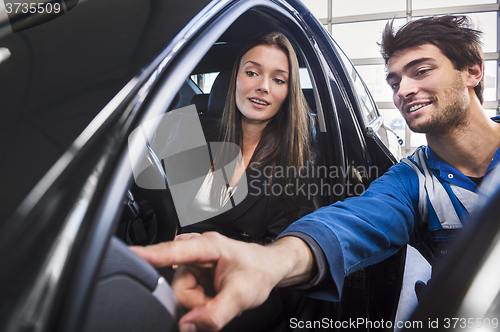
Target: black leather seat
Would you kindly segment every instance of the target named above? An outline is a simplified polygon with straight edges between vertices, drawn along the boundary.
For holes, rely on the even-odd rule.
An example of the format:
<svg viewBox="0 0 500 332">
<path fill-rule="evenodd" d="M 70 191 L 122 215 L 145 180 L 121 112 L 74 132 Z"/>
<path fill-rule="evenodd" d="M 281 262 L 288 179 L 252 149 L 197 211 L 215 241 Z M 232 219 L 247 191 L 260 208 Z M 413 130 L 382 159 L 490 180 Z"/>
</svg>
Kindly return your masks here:
<svg viewBox="0 0 500 332">
<path fill-rule="evenodd" d="M 211 90 L 208 102 L 208 116 L 214 118 L 221 118 L 223 113 L 224 106 L 226 101 L 227 95 L 228 90 L 231 77 L 231 69 L 227 69 L 221 71 L 215 80 Z"/>
<path fill-rule="evenodd" d="M 199 115 L 207 116 L 208 114 L 208 106 L 209 94 L 195 94 L 191 99 L 190 105 L 194 104 L 196 107 L 197 111 Z"/>
<path fill-rule="evenodd" d="M 210 94 L 200 94 L 193 96 L 191 103 L 196 105 L 202 127 L 207 141 L 217 141 L 218 130 L 222 116 L 227 96 L 231 74 L 231 70 L 222 70 L 216 78 L 212 87 Z"/>
</svg>

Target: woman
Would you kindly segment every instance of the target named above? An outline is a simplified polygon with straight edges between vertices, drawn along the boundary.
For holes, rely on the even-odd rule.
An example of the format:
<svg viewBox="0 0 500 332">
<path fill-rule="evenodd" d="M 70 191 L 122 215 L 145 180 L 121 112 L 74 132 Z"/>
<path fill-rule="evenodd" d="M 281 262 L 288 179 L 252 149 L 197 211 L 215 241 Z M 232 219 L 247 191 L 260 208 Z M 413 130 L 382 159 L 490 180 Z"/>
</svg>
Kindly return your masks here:
<svg viewBox="0 0 500 332">
<path fill-rule="evenodd" d="M 306 212 L 312 212 L 312 203 L 307 206 L 305 198 L 297 194 L 297 188 L 303 180 L 299 171 L 309 166 L 310 156 L 310 140 L 313 121 L 300 86 L 298 60 L 290 42 L 282 33 L 272 32 L 254 39 L 243 49 L 234 65 L 221 123 L 218 141 L 235 143 L 241 150 L 241 159 L 233 166 L 233 172 L 219 181 L 213 175 L 215 169 L 221 169 L 225 164 L 227 150 L 222 148 L 215 153 L 214 164 L 193 202 L 193 209 L 208 211 L 215 211 L 225 206 L 245 186 L 248 190 L 248 195 L 240 202 L 229 210 L 209 219 L 184 228 L 182 232 L 199 232 L 214 230 L 230 237 L 242 240 L 263 243 L 271 241 L 290 223 Z M 245 171 L 247 183 L 242 183 L 245 179 Z"/>
<path fill-rule="evenodd" d="M 183 228 L 176 240 L 188 238 L 205 231 L 216 231 L 232 238 L 264 244 L 271 241 L 292 222 L 302 215 L 313 210 L 313 205 L 299 195 L 297 189 L 305 179 L 301 177 L 300 171 L 310 166 L 311 153 L 310 140 L 313 121 L 300 86 L 298 60 L 290 42 L 282 33 L 272 32 L 252 40 L 242 51 L 233 68 L 219 133 L 218 141 L 234 143 L 241 151 L 241 157 L 224 176 L 215 176 L 217 170 L 227 169 L 227 161 L 235 157 L 223 143 L 216 151 L 213 165 L 194 200 L 192 208 L 203 212 L 214 213 L 230 204 L 235 206 L 209 219 Z M 272 293 L 266 302 L 254 309 L 246 312 L 225 327 L 223 331 L 267 331 L 281 324 L 294 315 L 301 297 L 288 290 L 280 290 Z M 248 188 L 248 194 L 236 205 L 231 200 L 237 200 L 238 193 L 245 192 L 244 187 Z M 171 287 L 189 289 L 190 285 L 179 285 L 175 279 Z M 188 268 L 182 268 L 178 273 L 196 273 Z"/>
</svg>

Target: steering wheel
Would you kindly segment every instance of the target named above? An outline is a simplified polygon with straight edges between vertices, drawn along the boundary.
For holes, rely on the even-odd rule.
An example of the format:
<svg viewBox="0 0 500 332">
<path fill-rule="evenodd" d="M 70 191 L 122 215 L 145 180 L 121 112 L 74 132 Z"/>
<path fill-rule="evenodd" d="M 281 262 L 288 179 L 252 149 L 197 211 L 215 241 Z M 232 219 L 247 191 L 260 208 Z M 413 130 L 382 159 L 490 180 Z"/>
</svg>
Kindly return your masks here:
<svg viewBox="0 0 500 332">
<path fill-rule="evenodd" d="M 146 177 L 148 181 L 164 181 L 165 185 L 165 189 L 150 189 L 135 185 L 131 191 L 138 196 L 146 200 L 151 206 L 154 212 L 156 221 L 156 234 L 153 240 L 154 243 L 174 240 L 177 231 L 179 222 L 171 193 L 170 192 L 167 178 L 164 167 L 156 154 L 148 143 L 147 148 L 147 158 L 151 165 L 139 174 L 137 182 L 144 183 Z"/>
<path fill-rule="evenodd" d="M 177 321 L 182 316 L 183 312 L 167 282 L 154 268 L 130 251 L 124 243 L 114 237 L 110 243 L 97 279 L 88 313 L 83 326 L 83 332 L 94 332 L 121 331 L 125 332 L 142 331 L 162 332 L 177 331 Z"/>
</svg>

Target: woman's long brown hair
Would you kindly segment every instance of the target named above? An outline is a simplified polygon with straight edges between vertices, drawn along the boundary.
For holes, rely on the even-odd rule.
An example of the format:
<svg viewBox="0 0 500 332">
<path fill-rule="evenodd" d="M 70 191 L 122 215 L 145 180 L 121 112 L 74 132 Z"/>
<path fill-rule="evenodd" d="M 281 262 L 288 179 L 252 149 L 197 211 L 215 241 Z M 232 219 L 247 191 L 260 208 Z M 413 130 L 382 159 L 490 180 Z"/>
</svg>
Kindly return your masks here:
<svg viewBox="0 0 500 332">
<path fill-rule="evenodd" d="M 243 137 L 241 121 L 241 114 L 237 108 L 235 99 L 237 75 L 241 59 L 249 50 L 258 45 L 266 45 L 279 48 L 287 55 L 289 66 L 288 95 L 279 111 L 268 123 L 262 133 L 261 137 L 248 166 L 254 169 L 260 169 L 265 166 L 270 165 L 274 170 L 277 165 L 285 170 L 294 169 L 290 177 L 283 179 L 279 179 L 280 185 L 296 185 L 301 182 L 299 172 L 303 167 L 307 167 L 311 152 L 310 147 L 311 130 L 313 125 L 313 119 L 301 88 L 299 76 L 299 66 L 296 54 L 291 43 L 282 33 L 272 32 L 254 39 L 244 47 L 234 64 L 223 114 L 219 134 L 219 141 L 236 143 L 243 150 Z M 290 218 L 297 218 L 300 207 L 297 195 L 290 196 L 286 195 L 285 202 Z M 273 183 L 272 173 L 269 182 Z"/>
</svg>

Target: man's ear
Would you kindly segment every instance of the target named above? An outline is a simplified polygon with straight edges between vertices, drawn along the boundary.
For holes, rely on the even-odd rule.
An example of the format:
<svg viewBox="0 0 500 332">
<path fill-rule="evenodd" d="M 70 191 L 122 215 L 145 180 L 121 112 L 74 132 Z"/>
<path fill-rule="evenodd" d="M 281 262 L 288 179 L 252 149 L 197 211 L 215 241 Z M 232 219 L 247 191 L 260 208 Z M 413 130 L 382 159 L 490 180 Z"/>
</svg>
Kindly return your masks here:
<svg viewBox="0 0 500 332">
<path fill-rule="evenodd" d="M 472 87 L 472 88 L 478 85 L 483 77 L 484 69 L 484 64 L 485 63 L 481 62 L 467 68 L 467 87 Z"/>
</svg>

